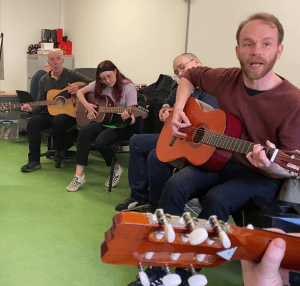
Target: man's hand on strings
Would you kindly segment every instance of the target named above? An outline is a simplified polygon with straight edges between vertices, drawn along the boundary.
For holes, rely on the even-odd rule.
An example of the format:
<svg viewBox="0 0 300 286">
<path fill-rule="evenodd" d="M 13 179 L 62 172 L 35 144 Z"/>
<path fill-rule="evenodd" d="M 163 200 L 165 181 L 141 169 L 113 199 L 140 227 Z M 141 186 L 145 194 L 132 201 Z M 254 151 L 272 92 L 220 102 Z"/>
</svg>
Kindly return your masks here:
<svg viewBox="0 0 300 286">
<path fill-rule="evenodd" d="M 177 110 L 175 107 L 174 111 L 171 126 L 172 126 L 173 136 L 180 138 L 184 138 L 187 136 L 186 134 L 179 131 L 178 129 L 180 128 L 184 128 L 190 126 L 191 126 L 191 124 L 189 120 L 185 114 L 182 110 Z"/>
</svg>

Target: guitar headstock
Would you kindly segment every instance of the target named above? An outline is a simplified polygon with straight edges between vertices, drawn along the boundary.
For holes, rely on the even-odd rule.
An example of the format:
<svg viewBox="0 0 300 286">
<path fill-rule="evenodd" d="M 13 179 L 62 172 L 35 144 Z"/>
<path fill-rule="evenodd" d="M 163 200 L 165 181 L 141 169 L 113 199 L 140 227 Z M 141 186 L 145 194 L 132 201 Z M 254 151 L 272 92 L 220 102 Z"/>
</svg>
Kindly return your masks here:
<svg viewBox="0 0 300 286">
<path fill-rule="evenodd" d="M 294 175 L 300 174 L 300 152 L 299 150 L 291 151 L 283 151 L 279 150 L 274 160 L 275 164 L 276 163 L 288 171 L 293 172 L 296 174 Z"/>
<path fill-rule="evenodd" d="M 9 111 L 14 108 L 12 104 L 10 103 L 2 103 L 0 106 L 0 111 L 2 112 Z"/>
<path fill-rule="evenodd" d="M 149 111 L 149 110 L 140 106 L 136 106 L 138 107 L 132 107 L 130 111 L 136 116 L 134 117 L 140 117 L 140 115 L 143 119 L 147 118 Z"/>
<path fill-rule="evenodd" d="M 277 237 L 285 239 L 287 243 L 286 255 L 282 263 L 282 267 L 295 270 L 300 269 L 300 255 L 295 255 L 295 248 L 299 247 L 300 239 L 287 235 L 275 233 L 263 230 L 243 228 L 239 227 L 220 221 L 214 216 L 207 220 L 192 218 L 185 213 L 182 218 L 158 213 L 158 209 L 154 215 L 149 213 L 121 212 L 115 215 L 113 219 L 113 227 L 108 230 L 105 234 L 105 240 L 102 244 L 101 249 L 101 257 L 103 262 L 113 264 L 173 267 L 189 268 L 193 267 L 196 268 L 215 267 L 230 260 L 248 260 L 258 262 L 260 261 L 270 241 Z"/>
</svg>

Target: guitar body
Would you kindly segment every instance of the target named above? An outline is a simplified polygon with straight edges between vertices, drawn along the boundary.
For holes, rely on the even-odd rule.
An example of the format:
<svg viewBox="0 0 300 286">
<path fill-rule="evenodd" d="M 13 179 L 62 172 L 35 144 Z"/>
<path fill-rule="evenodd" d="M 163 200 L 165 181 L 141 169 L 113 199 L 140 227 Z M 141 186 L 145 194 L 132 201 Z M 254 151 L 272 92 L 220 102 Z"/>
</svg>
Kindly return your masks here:
<svg viewBox="0 0 300 286">
<path fill-rule="evenodd" d="M 105 240 L 101 246 L 101 257 L 103 262 L 111 264 L 136 265 L 151 266 L 161 266 L 190 268 L 192 264 L 194 268 L 216 267 L 230 260 L 246 260 L 259 262 L 271 240 L 280 237 L 285 240 L 287 244 L 285 256 L 280 267 L 293 270 L 300 270 L 300 252 L 297 250 L 300 244 L 300 238 L 258 229 L 250 229 L 238 227 L 228 223 L 229 229 L 226 233 L 231 243 L 228 249 L 224 248 L 219 238 L 212 244 L 205 240 L 198 245 L 193 245 L 188 241 L 184 243 L 181 239 L 181 234 L 190 234 L 191 231 L 184 225 L 178 225 L 179 217 L 171 216 L 171 224 L 175 233 L 175 238 L 173 242 L 168 242 L 164 235 L 161 239 L 155 238 L 155 231 L 163 231 L 163 227 L 158 223 L 153 223 L 151 214 L 131 212 L 120 212 L 113 217 L 113 225 L 105 234 Z M 207 221 L 198 219 L 197 222 L 197 227 L 207 229 L 208 237 L 219 237 L 215 230 L 207 225 Z M 180 253 L 180 257 L 176 260 L 171 259 L 171 253 Z M 202 261 L 195 259 L 197 254 L 206 255 Z M 154 255 L 148 259 L 145 254 L 153 251 Z"/>
<path fill-rule="evenodd" d="M 208 130 L 215 133 L 227 135 L 236 138 L 240 137 L 241 129 L 240 122 L 235 117 L 220 110 L 205 110 L 205 105 L 202 105 L 200 101 L 190 96 L 185 106 L 184 111 L 191 123 L 194 131 L 187 133 L 187 137 L 183 139 L 176 138 L 172 146 L 170 143 L 173 140 L 171 124 L 173 115 L 171 112 L 164 125 L 159 137 L 156 150 L 157 156 L 160 161 L 170 163 L 174 166 L 179 168 L 186 165 L 185 160 L 196 166 L 200 166 L 211 172 L 216 172 L 223 168 L 230 158 L 233 152 L 205 144 L 199 143 L 196 137 L 200 135 L 196 133 L 197 129 L 204 130 Z"/>
<path fill-rule="evenodd" d="M 76 119 L 78 125 L 83 126 L 93 121 L 96 122 L 105 124 L 109 124 L 113 116 L 113 114 L 111 113 L 99 112 L 99 107 L 112 107 L 114 106 L 114 102 L 109 97 L 105 96 L 100 97 L 98 100 L 95 97 L 94 93 L 90 92 L 86 94 L 85 93 L 86 100 L 90 103 L 95 104 L 98 108 L 98 117 L 94 118 L 89 117 L 88 113 L 83 105 L 79 102 Z"/>
<path fill-rule="evenodd" d="M 61 90 L 49 90 L 47 93 L 47 101 L 54 101 L 54 103 L 47 106 L 49 114 L 53 116 L 55 116 L 59 114 L 65 114 L 75 118 L 78 106 L 78 101 L 75 96 L 71 96 L 71 98 L 68 92 L 69 87 L 67 85 L 67 87 Z M 75 82 L 74 85 L 79 86 L 83 85 L 86 83 L 80 82 Z"/>
</svg>

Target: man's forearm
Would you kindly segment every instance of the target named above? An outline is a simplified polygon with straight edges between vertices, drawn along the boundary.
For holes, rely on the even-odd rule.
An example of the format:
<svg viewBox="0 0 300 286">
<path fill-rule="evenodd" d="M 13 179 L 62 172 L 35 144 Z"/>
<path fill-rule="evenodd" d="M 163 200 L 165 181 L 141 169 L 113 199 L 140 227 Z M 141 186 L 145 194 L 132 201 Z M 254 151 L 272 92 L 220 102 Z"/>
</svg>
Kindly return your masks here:
<svg viewBox="0 0 300 286">
<path fill-rule="evenodd" d="M 179 83 L 177 90 L 176 96 L 175 109 L 182 110 L 183 110 L 187 100 L 194 89 L 194 87 L 191 82 L 184 78 L 182 78 Z"/>
</svg>

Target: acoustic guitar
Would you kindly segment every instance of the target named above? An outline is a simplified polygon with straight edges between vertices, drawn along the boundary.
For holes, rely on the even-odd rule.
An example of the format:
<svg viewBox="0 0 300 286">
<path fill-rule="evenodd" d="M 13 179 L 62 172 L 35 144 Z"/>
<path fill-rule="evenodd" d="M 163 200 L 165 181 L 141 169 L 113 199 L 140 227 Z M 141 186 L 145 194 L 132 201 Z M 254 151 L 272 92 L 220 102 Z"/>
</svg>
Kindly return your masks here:
<svg viewBox="0 0 300 286">
<path fill-rule="evenodd" d="M 68 86 L 61 90 L 49 90 L 46 96 L 46 100 L 42 101 L 28 102 L 27 104 L 32 107 L 39 106 L 47 106 L 49 114 L 53 116 L 60 114 L 65 114 L 75 118 L 78 105 L 78 100 L 73 96 L 70 97 L 70 95 L 68 92 L 69 86 Z M 13 103 L 7 102 L 9 103 L 2 103 L 0 106 L 0 111 L 9 111 L 15 108 L 19 108 L 24 105 L 25 103 Z M 74 82 L 73 84 L 77 86 L 86 85 L 82 82 Z"/>
<path fill-rule="evenodd" d="M 207 220 L 192 218 L 189 213 L 184 213 L 182 218 L 175 216 L 165 215 L 162 210 L 157 210 L 155 214 L 147 213 L 125 212 L 121 212 L 115 215 L 113 219 L 113 225 L 109 230 L 105 232 L 105 240 L 101 246 L 101 258 L 103 262 L 113 264 L 172 267 L 191 268 L 200 268 L 215 267 L 232 260 L 246 260 L 256 262 L 260 261 L 270 242 L 276 238 L 281 238 L 285 240 L 287 245 L 285 254 L 280 267 L 291 270 L 300 270 L 300 252 L 297 250 L 300 245 L 300 238 L 285 234 L 276 233 L 266 230 L 239 227 L 222 221 L 217 220 L 216 216 L 212 216 Z"/>
<path fill-rule="evenodd" d="M 204 103 L 190 96 L 185 106 L 184 111 L 191 123 L 191 126 L 184 128 L 179 128 L 180 132 L 184 133 L 188 136 L 183 139 L 173 137 L 171 123 L 173 115 L 172 111 L 166 120 L 158 140 L 156 151 L 157 156 L 160 161 L 169 163 L 176 167 L 183 167 L 188 163 L 202 167 L 211 172 L 218 172 L 228 161 L 234 151 L 245 155 L 252 151 L 255 144 L 244 140 L 238 139 L 241 132 L 241 125 L 239 120 L 235 117 L 221 110 L 207 110 Z M 269 160 L 288 170 L 299 173 L 300 159 L 300 151 L 285 151 L 265 146 L 264 149 Z"/>
<path fill-rule="evenodd" d="M 85 107 L 79 102 L 77 113 L 77 117 L 76 117 L 78 125 L 83 126 L 93 121 L 105 124 L 109 124 L 111 121 L 114 113 L 121 113 L 125 110 L 128 110 L 128 112 L 134 114 L 135 118 L 141 116 L 144 120 L 148 115 L 148 110 L 144 108 L 139 106 L 135 107 L 115 107 L 113 101 L 108 96 L 103 96 L 98 99 L 95 98 L 94 93 L 90 92 L 86 94 L 85 93 L 85 97 L 88 102 L 93 104 L 97 106 L 96 111 L 98 114 L 96 118 L 92 118 L 88 113 Z"/>
</svg>

